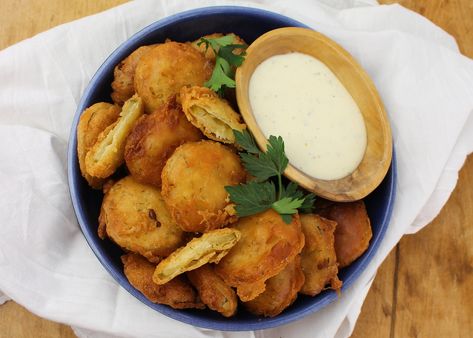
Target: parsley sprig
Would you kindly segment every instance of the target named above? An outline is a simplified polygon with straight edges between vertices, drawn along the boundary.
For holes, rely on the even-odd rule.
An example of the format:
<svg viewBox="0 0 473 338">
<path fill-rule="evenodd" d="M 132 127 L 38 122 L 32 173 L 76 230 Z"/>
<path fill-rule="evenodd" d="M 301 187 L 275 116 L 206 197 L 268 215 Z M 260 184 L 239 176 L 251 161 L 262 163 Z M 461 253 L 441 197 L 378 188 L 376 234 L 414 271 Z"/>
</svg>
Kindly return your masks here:
<svg viewBox="0 0 473 338">
<path fill-rule="evenodd" d="M 298 210 L 302 212 L 311 212 L 316 197 L 311 193 L 305 195 L 293 181 L 284 186 L 282 176 L 289 162 L 284 150 L 284 140 L 280 137 L 270 136 L 268 140 L 267 150 L 263 152 L 258 148 L 252 135 L 246 130 L 241 131 L 233 130 L 237 144 L 247 152 L 240 152 L 240 156 L 246 169 L 255 178 L 246 184 L 242 184 L 235 186 L 226 186 L 225 189 L 229 193 L 231 201 L 236 204 L 236 212 L 241 217 L 247 216 L 259 213 L 271 208 L 280 214 L 283 220 L 288 224 L 292 222 L 292 215 L 296 214 Z M 277 189 L 273 179 L 276 178 L 277 184 Z"/>
<path fill-rule="evenodd" d="M 242 44 L 234 44 L 235 36 L 234 34 L 230 34 L 217 38 L 201 38 L 197 45 L 199 46 L 205 43 L 206 50 L 210 47 L 214 52 L 216 56 L 214 69 L 211 78 L 204 85 L 216 92 L 222 97 L 225 89 L 226 88 L 235 88 L 236 84 L 234 80 L 235 67 L 239 67 L 243 62 L 246 54 L 245 50 L 247 46 Z M 237 55 L 234 51 L 239 50 Z"/>
</svg>

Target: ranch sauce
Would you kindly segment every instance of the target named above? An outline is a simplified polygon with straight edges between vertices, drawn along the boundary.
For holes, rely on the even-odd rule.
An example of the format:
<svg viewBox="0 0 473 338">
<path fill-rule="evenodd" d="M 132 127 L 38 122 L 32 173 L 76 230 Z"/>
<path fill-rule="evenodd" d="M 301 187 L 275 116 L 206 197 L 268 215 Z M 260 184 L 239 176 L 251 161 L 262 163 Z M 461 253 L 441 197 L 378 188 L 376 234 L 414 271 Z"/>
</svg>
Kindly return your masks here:
<svg viewBox="0 0 473 338">
<path fill-rule="evenodd" d="M 285 150 L 291 164 L 303 172 L 317 179 L 332 180 L 343 178 L 355 170 L 363 158 L 367 141 L 365 125 L 362 115 L 355 101 L 343 85 L 324 63 L 309 55 L 295 52 L 271 57 L 257 66 L 250 80 L 249 91 L 250 103 L 257 122 L 265 136 L 273 135 L 283 137 L 285 144 Z"/>
</svg>

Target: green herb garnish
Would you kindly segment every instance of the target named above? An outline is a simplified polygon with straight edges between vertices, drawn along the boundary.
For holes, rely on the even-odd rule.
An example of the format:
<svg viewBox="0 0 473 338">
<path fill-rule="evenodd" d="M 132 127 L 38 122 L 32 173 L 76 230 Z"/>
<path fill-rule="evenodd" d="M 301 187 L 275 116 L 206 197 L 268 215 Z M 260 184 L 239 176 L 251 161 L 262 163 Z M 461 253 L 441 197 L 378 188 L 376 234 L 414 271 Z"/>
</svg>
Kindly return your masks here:
<svg viewBox="0 0 473 338">
<path fill-rule="evenodd" d="M 236 84 L 234 80 L 235 67 L 239 67 L 243 62 L 246 54 L 245 50 L 247 46 L 242 44 L 234 44 L 235 34 L 229 34 L 222 37 L 216 38 L 201 38 L 197 45 L 199 46 L 205 43 L 206 50 L 210 47 L 214 52 L 216 56 L 214 69 L 211 78 L 204 85 L 216 92 L 222 97 L 225 89 L 226 88 L 235 88 Z M 239 50 L 238 54 L 234 54 L 236 50 Z"/>
<path fill-rule="evenodd" d="M 229 193 L 231 201 L 236 204 L 236 211 L 239 216 L 247 216 L 259 213 L 271 208 L 280 214 L 283 220 L 288 224 L 292 221 L 292 216 L 299 211 L 304 212 L 311 212 L 316 197 L 311 193 L 305 195 L 293 181 L 285 186 L 281 177 L 289 162 L 284 150 L 284 140 L 280 137 L 270 136 L 268 140 L 267 150 L 263 152 L 258 148 L 252 135 L 246 130 L 241 131 L 233 130 L 237 144 L 247 152 L 240 152 L 240 156 L 246 169 L 255 179 L 245 184 L 241 184 L 236 186 L 226 186 L 225 189 Z M 277 179 L 277 191 L 273 178 Z"/>
</svg>

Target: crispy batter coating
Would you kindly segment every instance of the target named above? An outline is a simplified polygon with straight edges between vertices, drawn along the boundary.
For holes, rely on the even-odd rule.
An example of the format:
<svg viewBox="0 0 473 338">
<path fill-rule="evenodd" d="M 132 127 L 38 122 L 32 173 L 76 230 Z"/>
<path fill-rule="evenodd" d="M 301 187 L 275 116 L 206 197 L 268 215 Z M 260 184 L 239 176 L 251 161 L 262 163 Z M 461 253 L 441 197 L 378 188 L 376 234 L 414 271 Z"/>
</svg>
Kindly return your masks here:
<svg viewBox="0 0 473 338">
<path fill-rule="evenodd" d="M 300 257 L 296 256 L 282 271 L 275 276 L 267 280 L 265 291 L 254 299 L 244 303 L 245 308 L 250 312 L 257 315 L 262 315 L 268 317 L 273 317 L 279 314 L 296 300 L 298 291 L 299 291 L 304 283 L 304 275 L 301 268 Z"/>
<path fill-rule="evenodd" d="M 81 116 L 77 128 L 77 148 L 79 164 L 82 176 L 85 178 L 90 186 L 99 190 L 104 182 L 104 179 L 92 176 L 86 172 L 85 159 L 87 153 L 95 143 L 100 133 L 104 131 L 109 126 L 115 122 L 118 118 L 121 110 L 119 106 L 104 102 L 100 102 L 91 106 L 84 111 Z"/>
<path fill-rule="evenodd" d="M 121 256 L 124 267 L 124 273 L 131 284 L 153 303 L 166 304 L 176 309 L 197 308 L 202 309 L 206 307 L 200 300 L 192 286 L 183 278 L 176 278 L 163 285 L 157 285 L 152 280 L 152 276 L 155 269 L 154 265 L 139 255 L 132 253 Z"/>
<path fill-rule="evenodd" d="M 135 95 L 124 104 L 119 118 L 116 122 L 105 129 L 98 137 L 96 142 L 87 154 L 85 159 L 86 171 L 89 175 L 102 178 L 105 178 L 113 174 L 118 167 L 124 162 L 124 156 L 126 139 L 138 119 L 143 113 L 143 106 L 142 101 L 139 97 Z"/>
<path fill-rule="evenodd" d="M 113 90 L 111 95 L 112 101 L 119 105 L 123 105 L 125 101 L 126 101 L 133 96 L 135 92 L 134 83 L 134 76 L 136 67 L 138 63 L 142 56 L 158 45 L 150 45 L 148 46 L 142 46 L 135 50 L 127 57 L 120 62 L 114 69 L 114 79 L 111 85 Z"/>
<path fill-rule="evenodd" d="M 215 61 L 215 54 L 212 48 L 210 48 L 206 49 L 206 45 L 204 44 L 198 45 L 200 41 L 200 38 L 192 42 L 192 46 L 198 50 L 205 55 L 206 58 L 210 60 Z M 239 36 L 232 33 L 234 35 L 233 44 L 241 44 L 246 45 L 246 42 L 240 37 Z M 211 39 L 216 38 L 222 37 L 225 36 L 221 33 L 215 33 L 203 36 L 203 38 Z"/>
<path fill-rule="evenodd" d="M 262 213 L 242 218 L 233 227 L 241 232 L 241 239 L 229 253 L 220 261 L 215 270 L 229 286 L 237 287 L 237 293 L 242 301 L 249 301 L 253 299 L 265 290 L 265 284 L 266 280 L 276 275 L 285 268 L 288 263 L 294 259 L 301 251 L 304 245 L 304 237 L 298 215 L 294 216 L 291 224 L 286 224 L 278 213 L 270 209 Z"/>
<path fill-rule="evenodd" d="M 151 114 L 142 116 L 137 122 L 127 139 L 125 150 L 125 162 L 132 176 L 139 182 L 161 186 L 161 172 L 167 160 L 178 146 L 186 142 L 197 141 L 203 137 L 199 130 L 192 125 L 186 118 L 179 104 L 173 99 L 172 99 Z"/>
<path fill-rule="evenodd" d="M 231 317 L 236 313 L 238 304 L 237 297 L 234 290 L 225 283 L 214 271 L 213 266 L 206 264 L 197 269 L 187 272 L 187 276 L 192 284 L 197 290 L 202 301 L 206 305 L 211 309 L 220 313 L 226 317 Z"/>
<path fill-rule="evenodd" d="M 193 239 L 184 246 L 176 250 L 169 256 L 160 262 L 157 266 L 153 276 L 153 281 L 158 284 L 163 284 L 184 272 L 196 269 L 205 264 L 210 263 L 218 263 L 239 240 L 241 236 L 239 230 L 228 228 L 224 228 L 211 231 L 204 234 L 201 237 Z"/>
<path fill-rule="evenodd" d="M 240 162 L 239 157 L 229 148 L 219 143 L 211 141 L 201 141 L 192 143 L 186 143 L 177 148 L 173 154 L 168 160 L 162 172 L 162 194 L 176 223 L 185 231 L 192 232 L 203 232 L 218 228 L 235 222 L 237 218 L 233 206 L 229 201 L 225 186 L 238 184 L 245 181 L 246 173 Z"/>
<path fill-rule="evenodd" d="M 189 44 L 174 42 L 167 42 L 157 46 L 141 57 L 136 68 L 134 81 L 135 89 L 144 102 L 146 112 L 150 113 L 166 102 L 169 97 L 178 94 L 181 88 L 186 85 L 202 85 L 210 78 L 213 68 L 213 64 Z"/>
<path fill-rule="evenodd" d="M 321 216 L 328 218 L 337 222 L 337 226 L 335 232 L 335 249 L 338 263 L 340 268 L 346 267 L 359 257 L 365 252 L 369 245 L 370 240 L 372 236 L 372 231 L 369 218 L 363 201 L 357 201 L 348 203 L 334 203 L 330 206 L 320 211 Z"/>
<path fill-rule="evenodd" d="M 170 254 L 184 243 L 184 233 L 173 221 L 162 198 L 159 190 L 152 186 L 139 183 L 132 177 L 128 176 L 115 183 L 105 195 L 102 205 L 99 220 L 99 235 L 102 239 L 107 235 L 120 246 L 126 250 L 141 254 L 149 260 L 156 263 L 162 258 Z"/>
<path fill-rule="evenodd" d="M 301 253 L 301 261 L 302 267 L 305 277 L 305 282 L 301 290 L 301 293 L 313 296 L 321 292 L 328 283 L 332 289 L 339 290 L 343 283 L 337 278 L 338 270 L 337 259 L 334 244 L 334 233 L 337 223 L 326 219 L 314 214 L 301 215 L 301 222 L 302 228 L 305 238 L 305 245 Z"/>
<path fill-rule="evenodd" d="M 194 126 L 198 128 L 210 139 L 224 143 L 233 144 L 235 140 L 232 129 L 241 131 L 246 128 L 245 124 L 241 122 L 241 116 L 232 109 L 230 105 L 226 100 L 219 97 L 215 92 L 208 88 L 196 86 L 190 87 L 183 87 L 180 92 L 180 98 L 183 110 L 187 118 Z"/>
</svg>

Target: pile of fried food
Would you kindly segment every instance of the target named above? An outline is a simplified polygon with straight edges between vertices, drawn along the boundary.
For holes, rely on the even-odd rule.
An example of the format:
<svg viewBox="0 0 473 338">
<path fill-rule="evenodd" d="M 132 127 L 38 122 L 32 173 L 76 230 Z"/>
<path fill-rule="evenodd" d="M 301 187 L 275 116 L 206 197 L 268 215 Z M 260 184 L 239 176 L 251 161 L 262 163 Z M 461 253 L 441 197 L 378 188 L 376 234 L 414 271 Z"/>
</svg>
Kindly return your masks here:
<svg viewBox="0 0 473 338">
<path fill-rule="evenodd" d="M 105 191 L 99 218 L 98 234 L 102 239 L 109 238 L 126 252 L 122 257 L 124 272 L 130 283 L 151 301 L 180 309 L 209 307 L 226 317 L 235 315 L 239 303 L 252 314 L 274 317 L 294 302 L 298 294 L 313 296 L 328 288 L 340 290 L 342 283 L 337 277 L 339 269 L 349 265 L 367 249 L 372 235 L 369 219 L 363 202 L 345 203 L 320 203 L 316 213 L 295 215 L 289 225 L 274 211 L 270 210 L 251 216 L 239 218 L 224 187 L 246 182 L 249 178 L 237 154 L 233 131 L 246 129 L 232 103 L 203 85 L 211 76 L 215 61 L 215 52 L 198 45 L 196 41 L 184 43 L 167 41 L 159 44 L 140 47 L 116 66 L 112 85 L 112 103 L 99 102 L 86 109 L 81 116 L 77 131 L 78 141 L 78 158 L 82 174 L 90 186 Z M 118 178 L 116 172 L 125 163 L 127 176 Z M 227 99 L 235 94 L 227 90 Z M 237 43 L 243 42 L 235 35 Z"/>
</svg>

